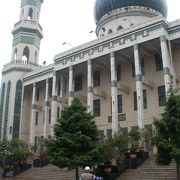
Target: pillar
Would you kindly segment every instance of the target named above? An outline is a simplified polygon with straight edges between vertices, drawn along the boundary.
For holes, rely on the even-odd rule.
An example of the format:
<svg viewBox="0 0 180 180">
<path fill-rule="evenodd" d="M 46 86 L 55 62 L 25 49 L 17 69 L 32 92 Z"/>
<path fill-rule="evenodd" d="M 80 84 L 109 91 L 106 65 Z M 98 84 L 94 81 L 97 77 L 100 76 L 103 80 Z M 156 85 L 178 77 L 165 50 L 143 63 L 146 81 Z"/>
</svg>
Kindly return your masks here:
<svg viewBox="0 0 180 180">
<path fill-rule="evenodd" d="M 113 52 L 111 52 L 110 55 L 111 72 L 111 89 L 112 105 L 112 135 L 114 135 L 114 133 L 118 132 L 118 109 L 117 94 L 117 78 L 115 58 L 115 53 Z"/>
<path fill-rule="evenodd" d="M 74 91 L 73 78 L 73 66 L 70 66 L 69 69 L 69 94 L 68 101 L 68 105 L 71 105 L 71 103 L 73 99 L 74 95 Z"/>
<path fill-rule="evenodd" d="M 164 80 L 165 86 L 166 96 L 167 96 L 170 86 L 171 81 L 170 74 L 170 61 L 169 54 L 168 50 L 166 37 L 164 35 L 160 37 L 161 51 L 162 56 L 163 68 Z"/>
<path fill-rule="evenodd" d="M 88 90 L 87 94 L 88 92 L 87 97 L 87 112 L 89 112 L 93 113 L 93 90 L 92 75 L 92 62 L 90 58 L 87 63 L 88 69 L 87 82 Z"/>
<path fill-rule="evenodd" d="M 49 84 L 49 79 L 46 79 L 45 95 L 45 105 L 44 120 L 44 138 L 47 138 L 48 136 L 48 131 L 47 133 L 48 129 L 48 113 L 49 107 L 48 98 Z"/>
<path fill-rule="evenodd" d="M 137 110 L 138 126 L 141 129 L 145 128 L 144 127 L 144 121 L 143 104 L 143 99 L 142 82 L 142 78 L 140 62 L 139 55 L 138 45 L 136 45 L 138 44 L 134 45 L 134 55 L 135 69 L 136 85 L 137 101 Z"/>
<path fill-rule="evenodd" d="M 51 113 L 52 111 L 51 120 L 51 136 L 55 135 L 54 134 L 54 132 L 53 127 L 57 120 L 57 96 L 56 81 L 57 78 L 56 77 L 56 73 L 54 70 L 53 76 L 53 80 L 52 95 L 52 106 Z"/>
<path fill-rule="evenodd" d="M 29 142 L 30 140 L 30 145 L 34 145 L 34 139 L 35 133 L 34 135 L 35 121 L 36 116 L 37 106 L 35 101 L 36 95 L 36 83 L 33 83 L 33 87 L 32 102 L 32 106 L 31 121 L 30 134 L 30 138 Z"/>
</svg>

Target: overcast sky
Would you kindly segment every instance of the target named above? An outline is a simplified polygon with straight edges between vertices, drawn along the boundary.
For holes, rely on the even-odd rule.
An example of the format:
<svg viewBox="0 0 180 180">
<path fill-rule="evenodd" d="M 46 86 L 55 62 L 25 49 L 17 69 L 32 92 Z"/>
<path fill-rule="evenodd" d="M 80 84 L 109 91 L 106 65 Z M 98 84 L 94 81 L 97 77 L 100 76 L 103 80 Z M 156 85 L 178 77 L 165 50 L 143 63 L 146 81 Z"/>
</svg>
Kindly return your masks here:
<svg viewBox="0 0 180 180">
<path fill-rule="evenodd" d="M 95 30 L 95 26 L 93 12 L 94 0 L 44 0 L 41 10 L 40 23 L 43 28 L 44 37 L 41 42 L 40 56 L 39 61 L 40 65 L 44 60 L 48 64 L 53 63 L 53 58 L 56 54 L 66 50 L 70 48 L 70 45 L 62 45 L 63 42 L 67 42 L 74 46 L 76 46 L 94 39 L 96 38 L 94 33 L 88 33 L 92 30 Z M 7 0 L 3 1 L 1 0 L 0 23 L 1 21 L 0 32 L 0 71 L 2 70 L 2 66 L 7 63 L 11 61 L 12 41 L 13 36 L 12 36 L 11 32 L 15 23 L 19 21 L 20 5 L 20 0 Z M 180 4 L 180 0 L 167 0 L 168 6 L 168 21 L 180 19 L 180 14 L 179 10 Z"/>
</svg>

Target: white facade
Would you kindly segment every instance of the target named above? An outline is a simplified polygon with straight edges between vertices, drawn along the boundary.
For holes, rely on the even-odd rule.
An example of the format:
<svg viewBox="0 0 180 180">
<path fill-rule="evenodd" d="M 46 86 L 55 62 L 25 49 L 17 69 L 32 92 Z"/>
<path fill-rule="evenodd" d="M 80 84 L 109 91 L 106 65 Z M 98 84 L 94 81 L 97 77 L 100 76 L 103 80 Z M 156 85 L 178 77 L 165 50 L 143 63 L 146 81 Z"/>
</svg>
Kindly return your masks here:
<svg viewBox="0 0 180 180">
<path fill-rule="evenodd" d="M 99 130 L 101 138 L 107 137 L 121 129 L 125 133 L 136 127 L 152 129 L 153 117 L 158 117 L 163 110 L 162 104 L 166 97 L 170 81 L 170 77 L 173 77 L 176 88 L 180 88 L 179 80 L 180 72 L 180 20 L 173 22 L 167 22 L 165 17 L 156 11 L 135 7 L 134 10 L 131 6 L 128 11 L 128 16 L 126 17 L 127 11 L 117 10 L 101 18 L 96 31 L 98 39 L 79 46 L 62 53 L 56 55 L 53 64 L 43 67 L 39 67 L 37 61 L 31 57 L 29 61 L 15 60 L 4 66 L 2 74 L 2 86 L 5 84 L 4 96 L 1 89 L 1 101 L 0 107 L 3 111 L 0 115 L 1 124 L 1 138 L 3 138 L 3 134 L 6 130 L 6 138 L 10 139 L 18 137 L 30 144 L 35 144 L 38 137 L 48 137 L 53 136 L 53 126 L 56 122 L 61 110 L 66 106 L 71 104 L 73 97 L 78 97 L 87 108 L 87 112 L 96 112 L 96 116 L 95 120 Z M 13 138 L 14 115 L 15 110 L 16 84 L 18 80 L 22 80 L 22 96 L 20 105 L 19 124 L 16 129 L 18 130 L 17 134 Z M 39 43 L 42 36 L 42 32 L 38 23 L 40 18 L 36 18 L 36 32 L 34 35 L 34 42 L 39 38 Z M 9 107 L 7 112 L 7 86 L 8 80 L 12 82 L 10 90 Z M 22 50 L 27 44 L 21 42 L 13 47 Z M 37 48 L 37 44 L 33 43 L 28 48 L 34 53 Z M 137 11 L 142 15 L 137 17 L 133 14 Z M 29 29 L 33 28 L 30 22 Z M 35 12 L 38 7 L 33 7 Z M 3 126 L 7 121 L 7 127 Z M 108 33 L 109 28 L 113 31 Z M 117 28 L 121 25 L 122 29 Z M 9 130 L 12 126 L 12 132 Z M 101 28 L 105 27 L 105 31 Z M 20 17 L 20 20 L 25 18 Z"/>
</svg>

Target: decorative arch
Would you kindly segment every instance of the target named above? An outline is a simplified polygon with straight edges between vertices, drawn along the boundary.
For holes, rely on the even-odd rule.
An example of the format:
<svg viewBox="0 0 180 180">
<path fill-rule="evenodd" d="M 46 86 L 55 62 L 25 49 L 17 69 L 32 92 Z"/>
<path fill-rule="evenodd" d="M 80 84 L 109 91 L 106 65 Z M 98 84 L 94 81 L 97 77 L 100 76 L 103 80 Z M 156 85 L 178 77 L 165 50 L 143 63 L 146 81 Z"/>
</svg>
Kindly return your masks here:
<svg viewBox="0 0 180 180">
<path fill-rule="evenodd" d="M 14 106 L 14 110 L 13 125 L 13 136 L 12 134 L 13 139 L 19 138 L 19 133 L 20 121 L 21 107 L 22 91 L 22 81 L 20 80 L 18 80 L 16 84 L 15 102 Z"/>
<path fill-rule="evenodd" d="M 37 61 L 37 49 L 35 52 L 34 59 L 36 63 Z"/>
<path fill-rule="evenodd" d="M 22 60 L 27 60 L 25 61 L 29 62 L 29 56 L 30 52 L 28 47 L 26 46 L 23 51 L 23 56 Z"/>
<path fill-rule="evenodd" d="M 14 60 L 18 59 L 17 58 L 17 48 L 15 48 L 14 53 Z"/>
<path fill-rule="evenodd" d="M 6 139 L 7 137 L 7 127 L 8 121 L 9 109 L 9 105 L 10 93 L 11 85 L 11 81 L 9 81 L 7 86 L 6 99 L 5 109 L 4 124 L 3 139 Z"/>
<path fill-rule="evenodd" d="M 4 104 L 5 90 L 5 83 L 3 83 L 2 88 L 0 102 L 0 139 L 1 139 L 2 125 L 3 112 L 4 108 Z"/>
<path fill-rule="evenodd" d="M 33 9 L 31 8 L 29 8 L 28 16 L 28 20 L 32 20 L 33 16 Z"/>
</svg>

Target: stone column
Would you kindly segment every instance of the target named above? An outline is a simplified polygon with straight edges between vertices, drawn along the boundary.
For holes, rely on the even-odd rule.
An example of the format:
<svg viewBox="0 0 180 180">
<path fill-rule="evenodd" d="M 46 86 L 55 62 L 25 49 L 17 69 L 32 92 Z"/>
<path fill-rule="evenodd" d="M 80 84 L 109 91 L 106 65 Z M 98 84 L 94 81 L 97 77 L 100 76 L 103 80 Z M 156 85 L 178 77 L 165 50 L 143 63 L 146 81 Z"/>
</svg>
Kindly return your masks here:
<svg viewBox="0 0 180 180">
<path fill-rule="evenodd" d="M 93 90 L 92 75 L 92 62 L 90 58 L 87 63 L 88 68 L 87 83 L 88 87 L 87 102 L 87 112 L 89 112 L 93 113 Z"/>
<path fill-rule="evenodd" d="M 61 75 L 60 78 L 60 100 L 61 98 L 60 107 L 60 115 L 61 113 L 61 112 L 63 108 L 63 104 L 62 100 L 63 96 L 64 82 L 63 75 Z"/>
<path fill-rule="evenodd" d="M 165 86 L 166 96 L 167 96 L 170 86 L 170 80 L 171 82 L 170 75 L 170 60 L 168 50 L 166 37 L 164 35 L 160 37 L 161 51 L 162 56 L 163 68 L 164 80 Z"/>
<path fill-rule="evenodd" d="M 52 107 L 51 112 L 52 110 L 51 121 L 51 136 L 55 135 L 54 134 L 53 129 L 53 127 L 57 120 L 57 96 L 56 81 L 57 78 L 56 77 L 56 73 L 54 70 L 53 77 L 53 81 L 52 96 Z"/>
<path fill-rule="evenodd" d="M 115 53 L 113 52 L 111 52 L 110 55 L 111 72 L 111 89 L 112 105 L 112 135 L 114 135 L 114 133 L 118 132 L 118 109 L 117 94 L 117 77 L 116 68 L 115 57 Z"/>
<path fill-rule="evenodd" d="M 73 78 L 73 66 L 70 66 L 69 69 L 69 92 L 68 105 L 71 105 L 71 103 L 74 97 L 74 91 Z"/>
<path fill-rule="evenodd" d="M 44 138 L 47 138 L 48 136 L 48 131 L 47 133 L 48 129 L 48 113 L 49 107 L 48 98 L 49 84 L 49 79 L 46 79 L 45 95 L 45 105 L 44 120 Z"/>
<path fill-rule="evenodd" d="M 36 83 L 33 83 L 33 88 L 32 101 L 32 105 L 31 120 L 30 135 L 30 140 L 29 141 L 30 145 L 34 145 L 34 136 L 35 136 L 34 132 L 35 120 L 36 116 L 37 106 L 35 101 L 36 95 Z"/>
<path fill-rule="evenodd" d="M 134 45 L 134 54 L 135 70 L 136 84 L 137 100 L 137 111 L 138 123 L 138 127 L 141 129 L 145 128 L 144 127 L 144 121 L 143 104 L 143 99 L 142 82 L 142 78 L 140 62 L 139 56 L 138 45 L 136 45 L 138 44 Z"/>
</svg>

